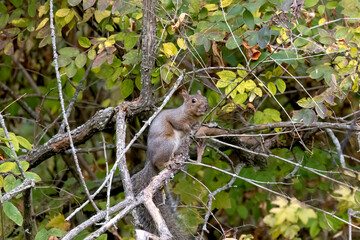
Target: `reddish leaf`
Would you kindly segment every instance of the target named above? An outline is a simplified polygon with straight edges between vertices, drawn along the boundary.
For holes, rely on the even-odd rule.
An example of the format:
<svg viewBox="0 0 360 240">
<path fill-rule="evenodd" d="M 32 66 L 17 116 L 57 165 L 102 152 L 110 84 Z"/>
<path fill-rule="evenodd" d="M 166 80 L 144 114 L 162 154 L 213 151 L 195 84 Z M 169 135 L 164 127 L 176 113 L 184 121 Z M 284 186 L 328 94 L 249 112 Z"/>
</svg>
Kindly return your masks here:
<svg viewBox="0 0 360 240">
<path fill-rule="evenodd" d="M 102 52 L 95 58 L 92 68 L 96 68 L 100 66 L 106 61 L 107 57 L 106 52 Z"/>
</svg>

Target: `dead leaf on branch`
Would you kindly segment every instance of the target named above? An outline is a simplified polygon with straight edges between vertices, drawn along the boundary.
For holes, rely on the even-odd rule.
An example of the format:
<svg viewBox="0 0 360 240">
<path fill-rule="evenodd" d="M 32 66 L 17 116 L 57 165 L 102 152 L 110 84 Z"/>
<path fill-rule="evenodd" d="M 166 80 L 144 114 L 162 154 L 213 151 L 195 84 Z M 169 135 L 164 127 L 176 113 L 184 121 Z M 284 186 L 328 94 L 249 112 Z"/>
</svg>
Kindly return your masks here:
<svg viewBox="0 0 360 240">
<path fill-rule="evenodd" d="M 259 47 L 257 43 L 254 47 L 250 47 L 247 43 L 248 42 L 244 41 L 242 43 L 246 51 L 246 54 L 249 59 L 254 60 L 258 60 L 259 56 L 260 58 L 261 52 L 257 49 L 259 49 Z"/>
<path fill-rule="evenodd" d="M 182 25 L 184 21 L 186 16 L 190 17 L 191 19 L 191 16 L 189 14 L 185 13 L 181 13 L 179 17 L 177 23 L 176 21 L 175 25 L 171 26 L 171 27 L 173 31 L 177 29 Z"/>
<path fill-rule="evenodd" d="M 225 65 L 223 60 L 222 57 L 221 51 L 219 51 L 217 46 L 219 45 L 215 42 L 217 41 L 213 41 L 212 48 L 214 54 L 216 58 L 219 65 L 220 66 L 224 67 Z"/>
</svg>

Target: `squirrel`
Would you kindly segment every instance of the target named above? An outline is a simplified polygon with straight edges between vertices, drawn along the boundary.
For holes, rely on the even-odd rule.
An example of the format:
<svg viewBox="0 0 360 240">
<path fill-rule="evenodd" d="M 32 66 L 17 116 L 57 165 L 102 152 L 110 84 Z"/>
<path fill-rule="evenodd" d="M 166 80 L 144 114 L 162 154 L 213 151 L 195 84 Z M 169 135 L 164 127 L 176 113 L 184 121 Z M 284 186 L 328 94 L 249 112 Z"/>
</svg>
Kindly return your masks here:
<svg viewBox="0 0 360 240">
<path fill-rule="evenodd" d="M 134 193 L 136 195 L 150 183 L 153 177 L 157 175 L 161 169 L 167 166 L 169 161 L 173 156 L 178 154 L 178 151 L 184 139 L 197 131 L 200 126 L 199 118 L 204 115 L 208 108 L 207 98 L 202 96 L 200 91 L 196 92 L 199 94 L 190 95 L 186 90 L 182 90 L 181 93 L 185 102 L 178 108 L 164 110 L 156 117 L 150 126 L 147 142 L 146 162 L 144 168 L 132 177 Z M 171 199 L 167 197 L 164 204 L 163 196 L 160 191 L 154 194 L 154 202 L 159 209 L 174 239 L 179 240 L 191 239 L 190 235 L 183 230 L 175 218 L 175 213 L 172 209 Z M 154 223 L 151 217 L 143 205 L 137 208 L 138 219 L 144 230 L 154 234 L 158 234 Z"/>
</svg>

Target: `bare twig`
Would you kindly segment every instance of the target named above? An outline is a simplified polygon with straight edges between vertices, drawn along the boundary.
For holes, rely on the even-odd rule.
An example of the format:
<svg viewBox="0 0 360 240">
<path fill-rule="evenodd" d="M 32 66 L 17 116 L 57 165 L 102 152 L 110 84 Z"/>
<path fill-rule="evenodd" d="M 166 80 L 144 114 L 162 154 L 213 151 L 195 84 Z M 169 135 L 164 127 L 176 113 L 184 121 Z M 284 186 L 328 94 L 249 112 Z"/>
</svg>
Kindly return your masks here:
<svg viewBox="0 0 360 240">
<path fill-rule="evenodd" d="M 67 118 L 62 90 L 59 68 L 58 63 L 58 59 L 57 61 L 58 56 L 56 48 L 56 40 L 55 29 L 54 25 L 53 0 L 50 0 L 50 23 L 51 35 L 53 51 L 53 56 L 54 60 L 56 77 L 57 81 L 60 101 L 63 117 L 63 121 L 64 121 L 68 136 L 73 155 L 74 160 L 76 167 L 77 170 L 80 177 L 81 183 L 84 188 L 86 194 L 93 206 L 98 212 L 99 210 L 95 203 L 90 196 L 90 193 L 86 185 L 85 180 L 82 174 L 81 168 L 80 168 L 78 159 L 76 154 L 71 132 Z"/>
<path fill-rule="evenodd" d="M 211 213 L 212 205 L 213 200 L 216 194 L 220 193 L 220 192 L 228 189 L 231 188 L 231 187 L 237 178 L 233 176 L 228 183 L 212 192 L 208 195 L 208 199 L 207 208 L 208 210 L 204 218 L 204 224 L 202 228 L 202 231 L 207 231 L 207 224 Z M 244 167 L 244 164 L 239 163 L 235 168 L 235 174 L 238 175 L 243 167 Z"/>
<path fill-rule="evenodd" d="M 70 101 L 69 105 L 67 107 L 66 114 L 67 118 L 69 117 L 73 107 L 76 101 L 79 94 L 82 89 L 84 83 L 89 73 L 91 68 L 92 68 L 93 60 L 92 60 L 89 65 L 84 74 L 84 75 L 81 80 L 79 84 L 76 88 L 76 90 L 71 100 Z M 62 133 L 64 132 L 65 125 L 65 121 L 63 120 L 60 127 L 59 132 Z"/>
<path fill-rule="evenodd" d="M 32 179 L 25 179 L 22 184 L 13 189 L 5 194 L 1 197 L 1 203 L 8 201 L 12 198 L 16 196 L 22 192 L 27 189 L 35 186 L 35 181 Z"/>
<path fill-rule="evenodd" d="M 325 128 L 325 130 L 328 134 L 332 140 L 337 150 L 338 156 L 339 154 L 340 163 L 342 168 L 346 168 L 345 160 L 342 150 L 341 145 L 338 139 L 335 135 L 331 129 L 327 128 Z"/>
<path fill-rule="evenodd" d="M 4 84 L 5 83 L 0 82 L 0 86 L 3 90 L 7 91 L 13 100 L 17 100 L 16 101 L 25 111 L 27 113 L 32 117 L 30 118 L 36 119 L 34 120 L 38 119 L 38 114 L 29 107 L 27 103 L 17 96 L 16 95 L 9 87 Z"/>
</svg>

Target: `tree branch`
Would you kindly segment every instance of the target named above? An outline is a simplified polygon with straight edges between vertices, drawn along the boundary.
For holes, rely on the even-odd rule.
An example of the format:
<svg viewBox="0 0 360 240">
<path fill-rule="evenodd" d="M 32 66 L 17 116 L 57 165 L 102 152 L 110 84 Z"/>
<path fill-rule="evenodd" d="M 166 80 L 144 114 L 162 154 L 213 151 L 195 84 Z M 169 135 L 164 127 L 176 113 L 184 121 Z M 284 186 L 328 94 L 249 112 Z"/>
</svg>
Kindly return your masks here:
<svg viewBox="0 0 360 240">
<path fill-rule="evenodd" d="M 140 96 L 144 104 L 150 104 L 153 100 L 152 86 L 151 77 L 152 70 L 155 64 L 156 49 L 156 22 L 155 5 L 155 1 L 151 0 L 143 0 L 143 10 L 142 33 L 142 51 L 141 74 L 141 86 L 142 84 Z"/>
</svg>

